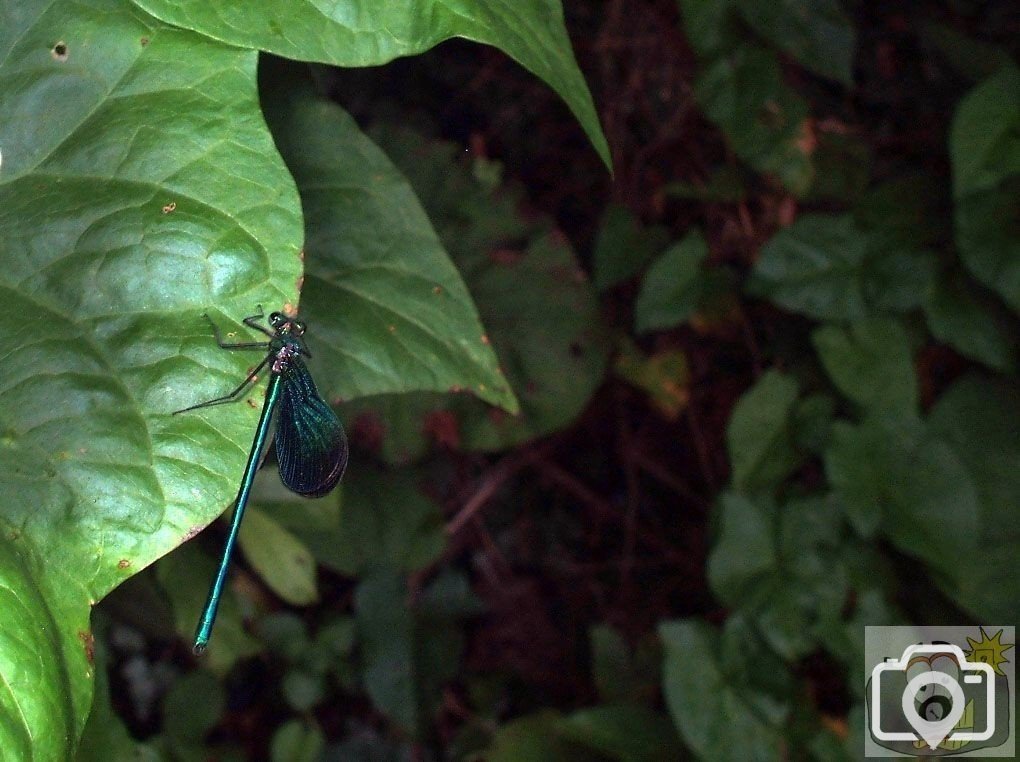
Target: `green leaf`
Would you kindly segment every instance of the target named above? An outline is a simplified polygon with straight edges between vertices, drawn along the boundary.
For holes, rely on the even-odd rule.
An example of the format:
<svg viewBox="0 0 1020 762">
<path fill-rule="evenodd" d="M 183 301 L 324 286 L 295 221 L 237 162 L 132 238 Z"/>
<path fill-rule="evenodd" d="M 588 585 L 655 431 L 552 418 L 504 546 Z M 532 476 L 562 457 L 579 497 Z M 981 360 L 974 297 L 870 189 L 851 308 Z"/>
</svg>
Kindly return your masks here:
<svg viewBox="0 0 1020 762">
<path fill-rule="evenodd" d="M 903 248 L 883 233 L 873 233 L 868 240 L 868 253 L 861 276 L 863 283 L 863 292 L 872 313 L 888 312 L 905 313 L 922 306 L 934 282 L 937 257 L 932 251 Z"/>
<path fill-rule="evenodd" d="M 747 45 L 743 45 L 707 65 L 695 81 L 695 95 L 706 116 L 725 133 L 737 155 L 760 172 L 777 175 L 784 185 L 797 195 L 806 194 L 812 182 L 814 171 L 806 138 L 808 111 L 806 102 L 783 82 L 778 59 L 771 51 Z"/>
<path fill-rule="evenodd" d="M 625 704 L 592 707 L 577 711 L 561 720 L 556 727 L 564 737 L 603 755 L 609 759 L 621 762 L 663 762 L 682 758 L 679 740 L 669 718 L 644 706 Z"/>
<path fill-rule="evenodd" d="M 660 681 L 659 676 L 660 655 L 658 651 L 658 641 L 650 637 L 641 641 L 633 651 L 618 631 L 607 625 L 601 624 L 592 627 L 589 632 L 592 666 L 592 678 L 602 701 L 612 703 L 641 700 L 657 694 Z"/>
<path fill-rule="evenodd" d="M 272 493 L 261 488 L 261 480 L 256 478 L 256 489 L 269 500 L 259 500 L 259 507 L 292 532 L 321 564 L 349 576 L 358 576 L 376 564 L 383 564 L 407 571 L 423 568 L 439 557 L 446 545 L 443 518 L 439 507 L 420 492 L 418 484 L 421 474 L 411 469 L 384 471 L 364 461 L 344 476 L 343 503 L 339 509 L 335 498 L 311 501 L 300 498 L 287 490 L 274 488 Z"/>
<path fill-rule="evenodd" d="M 816 131 L 817 143 L 812 159 L 815 169 L 814 181 L 804 201 L 813 202 L 828 200 L 853 203 L 863 196 L 871 179 L 872 155 L 870 146 L 861 136 L 846 134 L 841 131 L 827 130 L 824 123 L 812 127 Z"/>
<path fill-rule="evenodd" d="M 1020 137 L 1015 133 L 1020 117 L 1020 67 L 1007 66 L 974 88 L 958 105 L 953 121 L 950 137 L 950 155 L 952 160 L 954 198 L 959 199 L 975 192 L 987 190 L 998 185 L 1004 177 L 1020 171 Z"/>
<path fill-rule="evenodd" d="M 318 651 L 328 654 L 333 657 L 340 657 L 349 655 L 354 646 L 356 633 L 354 620 L 345 616 L 337 619 L 317 631 L 314 640 L 314 648 Z"/>
<path fill-rule="evenodd" d="M 163 706 L 163 725 L 166 736 L 174 743 L 189 745 L 196 745 L 218 722 L 226 706 L 226 698 L 224 688 L 214 675 L 202 669 L 190 672 L 179 679 L 164 699 Z"/>
<path fill-rule="evenodd" d="M 826 459 L 827 472 L 834 489 L 848 508 L 848 512 L 855 524 L 870 528 L 876 514 L 881 516 L 881 531 L 903 552 L 920 559 L 953 579 L 960 573 L 962 560 L 975 549 L 980 527 L 980 506 L 974 480 L 965 464 L 938 431 L 930 429 L 919 419 L 885 413 L 880 416 L 867 418 L 860 426 L 837 425 Z"/>
<path fill-rule="evenodd" d="M 92 636 L 88 622 L 88 606 L 84 603 L 71 607 L 81 592 L 80 587 L 59 572 L 60 581 L 68 588 L 63 595 L 39 587 L 44 568 L 19 530 L 0 519 L 0 726 L 0 749 L 18 759 L 56 760 L 69 758 L 84 724 L 91 698 L 92 656 Z"/>
<path fill-rule="evenodd" d="M 494 450 L 510 447 L 567 426 L 580 414 L 603 379 L 609 353 L 595 295 L 565 238 L 555 234 L 536 240 L 510 261 L 493 261 L 481 252 L 474 253 L 474 262 L 458 260 L 459 265 L 469 269 L 472 291 L 478 304 L 483 305 L 484 318 L 493 345 L 513 388 L 520 391 L 521 413 L 516 418 L 496 414 L 463 397 L 453 400 L 450 406 L 457 419 L 465 449 Z"/>
<path fill-rule="evenodd" d="M 848 320 L 863 317 L 867 311 L 860 275 L 867 249 L 867 239 L 849 216 L 803 215 L 790 227 L 779 231 L 764 247 L 754 269 L 754 281 L 749 285 L 752 293 L 766 297 L 784 308 L 818 319 Z"/>
<path fill-rule="evenodd" d="M 394 569 L 381 566 L 373 569 L 362 580 L 355 592 L 356 622 L 364 685 L 375 706 L 406 731 L 416 733 L 422 730 L 427 718 L 439 711 L 443 686 L 460 671 L 464 641 L 460 620 L 478 612 L 479 604 L 470 592 L 466 578 L 455 572 L 442 572 L 423 592 L 413 607 L 409 605 L 406 578 Z"/>
<path fill-rule="evenodd" d="M 1015 202 L 1020 194 L 1020 172 L 1005 178 L 999 187 L 973 193 L 956 201 L 956 242 L 964 264 L 979 282 L 996 292 L 1016 312 L 1020 312 L 1020 238 L 1017 233 L 1020 228 L 1020 213 Z"/>
<path fill-rule="evenodd" d="M 598 291 L 605 291 L 637 275 L 669 242 L 669 230 L 662 226 L 644 226 L 630 210 L 617 204 L 609 204 L 604 212 L 594 246 L 593 259 L 594 279 Z"/>
<path fill-rule="evenodd" d="M 272 762 L 318 762 L 325 746 L 325 735 L 319 726 L 312 720 L 290 720 L 279 727 L 273 735 L 270 753 Z"/>
<path fill-rule="evenodd" d="M 1020 218 L 1015 201 L 1020 183 L 1020 69 L 1011 64 L 979 85 L 961 101 L 954 116 L 950 137 L 955 206 L 956 240 L 964 263 L 977 279 L 1000 294 L 1013 309 L 1020 311 L 1020 239 L 1017 234 Z"/>
<path fill-rule="evenodd" d="M 898 320 L 883 318 L 873 318 L 852 323 L 847 329 L 832 325 L 821 326 L 812 333 L 812 342 L 828 374 L 838 388 L 866 411 L 878 414 L 917 414 L 919 406 L 917 382 L 909 339 L 906 331 Z"/>
<path fill-rule="evenodd" d="M 895 578 L 896 572 L 880 566 L 868 569 L 868 579 L 855 583 L 856 594 L 851 614 L 842 621 L 823 623 L 825 649 L 845 665 L 862 664 L 865 658 L 865 628 L 871 626 L 897 626 L 907 624 L 909 620 L 896 610 L 881 589 L 873 586 L 886 584 L 886 580 Z M 865 681 L 849 681 L 848 689 L 853 696 L 862 699 L 865 692 Z"/>
<path fill-rule="evenodd" d="M 749 594 L 762 578 L 775 570 L 778 562 L 775 532 L 775 507 L 771 505 L 762 505 L 745 496 L 733 493 L 724 493 L 719 502 L 719 536 L 708 559 L 707 572 L 709 583 L 714 591 L 726 603 L 735 603 Z"/>
<path fill-rule="evenodd" d="M 845 321 L 854 320 L 885 310 L 899 312 L 920 306 L 934 274 L 934 258 L 930 253 L 914 250 L 888 231 L 866 231 L 849 215 L 832 216 L 811 214 L 802 216 L 790 227 L 780 231 L 763 248 L 748 286 L 749 293 L 767 298 L 786 309 L 817 319 Z"/>
<path fill-rule="evenodd" d="M 1020 587 L 1016 570 L 1016 549 L 1020 543 L 1020 474 L 1017 468 L 1020 457 L 1020 393 L 1016 386 L 970 374 L 957 382 L 944 394 L 931 411 L 930 426 L 932 433 L 944 440 L 965 466 L 975 486 L 980 503 L 980 513 L 974 529 L 977 539 L 972 547 L 962 541 L 953 552 L 961 560 L 947 591 L 960 605 L 985 621 L 1005 620 L 1016 621 L 1019 615 Z M 962 519 L 956 532 L 968 531 L 969 527 Z"/>
<path fill-rule="evenodd" d="M 483 756 L 487 762 L 591 762 L 591 752 L 570 743 L 559 733 L 560 715 L 552 710 L 545 710 L 538 713 L 518 718 L 499 727 L 494 734 L 491 748 Z"/>
<path fill-rule="evenodd" d="M 821 454 L 829 440 L 835 409 L 835 400 L 830 395 L 818 393 L 800 399 L 793 412 L 792 419 L 794 444 L 800 450 L 814 454 Z"/>
<path fill-rule="evenodd" d="M 200 0 L 135 0 L 156 17 L 239 47 L 268 51 L 287 58 L 350 67 L 376 66 L 403 56 L 417 55 L 448 39 L 460 37 L 497 47 L 552 87 L 567 103 L 607 166 L 611 164 L 610 154 L 589 92 L 573 56 L 559 0 L 519 0 L 511 4 L 494 0 L 419 0 L 413 3 L 375 3 L 362 0 L 344 4 L 324 6 L 297 0 L 275 0 L 253 4 L 239 0 L 227 0 L 211 5 Z"/>
<path fill-rule="evenodd" d="M 288 663 L 297 663 L 302 661 L 307 655 L 310 649 L 310 644 L 307 625 L 301 617 L 289 612 L 283 611 L 269 614 L 260 618 L 257 624 L 257 635 L 266 645 L 270 651 L 277 654 Z"/>
<path fill-rule="evenodd" d="M 444 549 L 446 540 L 442 516 L 438 506 L 419 490 L 419 473 L 412 470 L 385 471 L 362 462 L 356 471 L 352 469 L 346 480 L 340 525 L 336 531 L 326 533 L 321 531 L 298 532 L 320 562 L 345 575 L 356 576 L 364 573 L 372 566 L 383 564 L 399 570 L 411 571 L 425 567 L 435 560 Z"/>
<path fill-rule="evenodd" d="M 837 495 L 841 498 L 846 515 L 856 532 L 864 538 L 871 538 L 882 524 L 883 508 L 881 489 L 881 465 L 870 454 L 868 440 L 863 436 L 858 428 L 845 421 L 836 421 L 832 428 L 832 436 L 824 457 L 826 474 Z"/>
<path fill-rule="evenodd" d="M 349 762 L 415 762 L 416 747 L 405 741 L 393 740 L 385 736 L 379 731 L 369 726 L 355 725 L 352 739 L 327 747 L 323 760 Z"/>
<path fill-rule="evenodd" d="M 277 469 L 264 467 L 257 472 L 252 491 L 252 503 L 282 527 L 299 536 L 316 535 L 334 532 L 340 528 L 341 503 L 347 479 L 342 482 L 339 489 L 323 497 L 310 499 L 300 496 L 285 487 L 280 479 Z"/>
<path fill-rule="evenodd" d="M 483 318 L 500 364 L 521 399 L 521 414 L 512 418 L 463 395 L 452 397 L 420 394 L 370 398 L 347 408 L 350 419 L 362 416 L 365 427 L 381 433 L 384 457 L 403 462 L 423 456 L 432 437 L 445 447 L 479 450 L 499 450 L 565 427 L 579 415 L 604 376 L 609 348 L 595 292 L 562 234 L 549 231 L 550 221 L 524 222 L 515 208 L 519 194 L 516 186 L 504 186 L 494 192 L 486 191 L 464 166 L 456 164 L 454 157 L 464 153 L 451 144 L 431 141 L 407 129 L 391 128 L 372 132 L 409 178 L 465 279 Z"/>
<path fill-rule="evenodd" d="M 851 21 L 844 13 L 838 0 L 783 0 L 773 3 L 763 3 L 752 0 L 737 0 L 736 4 L 742 16 L 755 32 L 791 56 L 806 68 L 822 76 L 848 85 L 852 85 L 852 70 L 855 42 L 855 32 Z"/>
<path fill-rule="evenodd" d="M 315 562 L 311 552 L 300 540 L 259 509 L 250 506 L 240 529 L 238 541 L 247 561 L 272 590 L 285 601 L 293 605 L 301 606 L 311 604 L 318 600 Z"/>
<path fill-rule="evenodd" d="M 817 498 L 793 500 L 777 508 L 771 501 L 727 493 L 720 500 L 720 535 L 709 556 L 708 576 L 711 587 L 724 603 L 739 610 L 759 631 L 773 649 L 789 661 L 802 657 L 824 644 L 822 623 L 839 622 L 846 602 L 849 584 L 848 573 L 839 560 L 841 517 L 830 501 Z"/>
<path fill-rule="evenodd" d="M 418 728 L 419 712 L 414 669 L 414 625 L 413 616 L 406 602 L 408 591 L 403 576 L 390 569 L 379 568 L 361 580 L 355 592 L 355 604 L 358 635 L 361 651 L 362 675 L 366 690 L 376 707 L 404 729 L 413 732 Z"/>
<path fill-rule="evenodd" d="M 306 249 L 309 259 L 302 297 L 309 312 L 317 316 L 313 367 L 328 396 L 348 398 L 374 393 L 423 389 L 444 391 L 454 385 L 467 387 L 480 397 L 514 412 L 518 405 L 497 364 L 467 289 L 436 236 L 408 181 L 339 106 L 315 95 L 304 72 L 282 64 L 265 70 L 263 79 L 267 116 L 278 146 L 298 184 L 307 223 Z"/>
<path fill-rule="evenodd" d="M 678 0 L 682 15 L 684 28 L 689 41 L 700 58 L 710 58 L 740 45 L 744 40 L 733 12 L 736 6 L 735 0 Z"/>
<path fill-rule="evenodd" d="M 281 691 L 289 707 L 297 712 L 307 713 L 325 698 L 327 684 L 325 676 L 321 671 L 307 669 L 303 667 L 295 667 L 288 670 L 284 675 L 281 682 Z"/>
<path fill-rule="evenodd" d="M 707 624 L 695 619 L 660 622 L 659 631 L 665 647 L 663 690 L 673 720 L 685 743 L 703 758 L 725 762 L 765 761 L 781 758 L 780 737 L 775 724 L 776 710 L 763 714 L 762 709 L 773 705 L 773 700 L 740 679 L 720 643 L 720 635 Z"/>
<path fill-rule="evenodd" d="M 845 562 L 846 555 L 855 553 L 855 548 L 844 542 L 845 524 L 834 497 L 828 496 L 811 496 L 788 500 L 780 507 L 776 532 L 779 565 L 775 594 L 758 617 L 758 625 L 764 638 L 775 651 L 790 660 L 827 646 L 824 631 L 825 625 L 844 621 L 843 611 L 850 600 L 850 573 Z"/>
<path fill-rule="evenodd" d="M 948 276 L 939 281 L 931 291 L 924 305 L 925 314 L 930 331 L 938 340 L 951 346 L 963 355 L 1002 372 L 1011 372 L 1017 368 L 1017 350 L 1007 322 L 991 300 L 964 278 Z"/>
<path fill-rule="evenodd" d="M 671 246 L 654 262 L 645 275 L 635 306 L 635 328 L 637 332 L 643 332 L 674 327 L 690 318 L 697 308 L 701 292 L 699 276 L 701 263 L 708 257 L 708 246 L 700 232 L 694 230 L 678 243 Z"/>
<path fill-rule="evenodd" d="M 790 426 L 790 416 L 798 395 L 797 382 L 774 369 L 761 376 L 753 387 L 742 396 L 733 410 L 726 432 L 727 449 L 731 463 L 733 486 L 740 491 L 752 491 L 756 489 L 773 487 L 796 468 L 801 459 L 793 447 Z"/>
<path fill-rule="evenodd" d="M 877 232 L 895 245 L 912 250 L 931 245 L 942 245 L 952 234 L 948 211 L 951 200 L 948 193 L 939 177 L 928 172 L 915 170 L 896 175 L 871 187 L 858 202 L 853 212 L 858 228 L 869 233 Z"/>
<path fill-rule="evenodd" d="M 25 530 L 21 541 L 48 559 L 32 585 L 58 593 L 50 605 L 68 619 L 52 621 L 47 629 L 76 636 L 88 605 L 175 545 L 222 508 L 235 488 L 233 472 L 245 456 L 236 445 L 246 422 L 214 428 L 194 418 L 169 420 L 165 413 L 188 402 L 201 385 L 186 382 L 192 368 L 244 371 L 243 357 L 202 362 L 196 334 L 179 315 L 214 305 L 233 310 L 296 301 L 300 223 L 297 194 L 263 124 L 256 120 L 255 56 L 163 25 L 121 2 L 95 0 L 80 4 L 21 3 L 0 28 L 0 47 L 7 52 L 0 67 L 0 224 L 4 231 L 0 249 L 7 320 L 2 319 L 0 425 L 7 453 L 0 461 L 0 483 L 9 497 L 2 510 L 5 520 Z M 89 671 L 71 663 L 43 690 L 69 696 L 74 713 L 67 731 L 34 734 L 41 759 L 55 743 L 72 747 L 88 711 Z M 188 472 L 181 464 L 202 459 L 202 473 Z M 53 722 L 62 722 L 62 710 L 53 705 Z M 18 463 L 34 463 L 31 476 Z"/>
<path fill-rule="evenodd" d="M 465 618 L 481 613 L 484 609 L 481 603 L 471 592 L 467 578 L 457 571 L 447 569 L 440 572 L 415 603 L 415 671 L 417 695 L 424 712 L 431 716 L 438 714 L 444 705 L 443 695 L 448 683 L 457 678 L 464 668 L 462 663 L 466 641 L 463 622 Z"/>
</svg>

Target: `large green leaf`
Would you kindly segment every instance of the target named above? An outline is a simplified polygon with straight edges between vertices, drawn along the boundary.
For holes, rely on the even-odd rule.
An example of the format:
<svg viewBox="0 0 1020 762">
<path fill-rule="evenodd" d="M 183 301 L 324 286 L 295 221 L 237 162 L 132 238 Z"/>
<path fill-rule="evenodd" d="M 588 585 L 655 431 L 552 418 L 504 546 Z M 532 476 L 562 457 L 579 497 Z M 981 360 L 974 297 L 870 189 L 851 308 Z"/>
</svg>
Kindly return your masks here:
<svg viewBox="0 0 1020 762">
<path fill-rule="evenodd" d="M 256 413 L 246 407 L 172 419 L 169 411 L 223 390 L 245 371 L 245 358 L 218 353 L 197 313 L 215 306 L 239 316 L 259 302 L 275 305 L 296 302 L 301 233 L 297 193 L 260 117 L 256 95 L 255 55 L 161 24 L 118 0 L 89 0 L 75 4 L 38 2 L 6 4 L 0 31 L 0 230 L 0 287 L 7 305 L 0 320 L 0 427 L 5 455 L 0 461 L 1 517 L 17 538 L 0 548 L 2 562 L 27 588 L 0 603 L 0 627 L 33 648 L 3 648 L 9 686 L 0 725 L 31 740 L 34 759 L 64 759 L 72 750 L 89 709 L 88 607 L 120 582 L 187 538 L 225 507 L 232 494 Z M 17 559 L 45 557 L 45 566 L 27 565 Z M 42 707 L 39 698 L 62 697 Z"/>
<path fill-rule="evenodd" d="M 308 79 L 295 65 L 269 66 L 263 80 L 267 114 L 276 142 L 297 182 L 307 221 L 306 252 L 309 260 L 302 294 L 309 313 L 317 315 L 315 350 L 323 391 L 347 398 L 373 393 L 420 389 L 445 390 L 454 385 L 466 387 L 482 398 L 515 411 L 518 404 L 499 370 L 467 289 L 439 241 L 407 180 L 340 107 L 315 95 Z"/>
<path fill-rule="evenodd" d="M 607 166 L 611 156 L 589 92 L 573 56 L 559 0 L 415 0 L 399 3 L 382 3 L 365 0 L 325 4 L 301 0 L 276 0 L 251 3 L 244 0 L 229 0 L 211 3 L 200 0 L 134 0 L 152 14 L 168 22 L 241 47 L 269 51 L 288 58 L 353 67 L 380 65 L 399 57 L 420 54 L 446 39 L 460 37 L 497 47 L 550 85 L 566 101 Z"/>
<path fill-rule="evenodd" d="M 26 538 L 10 524 L 0 521 L 0 683 L 0 749 L 18 759 L 58 760 L 66 758 L 83 726 L 91 698 L 92 638 L 88 628 L 88 604 L 79 599 L 82 590 L 79 582 L 59 571 L 53 584 L 67 587 L 70 594 L 60 595 L 56 589 L 40 587 L 43 568 Z"/>
<path fill-rule="evenodd" d="M 979 85 L 961 101 L 954 116 L 950 139 L 950 152 L 953 164 L 956 239 L 963 261 L 976 278 L 999 293 L 1014 310 L 1020 311 L 1020 214 L 1016 200 L 1020 182 L 1020 69 L 1011 64 Z"/>
</svg>

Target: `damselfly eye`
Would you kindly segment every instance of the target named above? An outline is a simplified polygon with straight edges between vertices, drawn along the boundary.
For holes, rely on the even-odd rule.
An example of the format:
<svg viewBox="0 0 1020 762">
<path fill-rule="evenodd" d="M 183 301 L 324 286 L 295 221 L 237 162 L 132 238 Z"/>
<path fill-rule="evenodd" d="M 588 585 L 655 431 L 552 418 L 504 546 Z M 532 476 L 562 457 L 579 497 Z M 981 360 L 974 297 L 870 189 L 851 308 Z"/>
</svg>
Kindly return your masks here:
<svg viewBox="0 0 1020 762">
<path fill-rule="evenodd" d="M 287 322 L 286 316 L 279 312 L 274 312 L 269 315 L 268 321 L 271 327 L 275 328 L 279 328 Z"/>
<path fill-rule="evenodd" d="M 298 336 L 303 335 L 306 329 L 305 323 L 301 321 L 292 321 L 292 333 Z"/>
</svg>

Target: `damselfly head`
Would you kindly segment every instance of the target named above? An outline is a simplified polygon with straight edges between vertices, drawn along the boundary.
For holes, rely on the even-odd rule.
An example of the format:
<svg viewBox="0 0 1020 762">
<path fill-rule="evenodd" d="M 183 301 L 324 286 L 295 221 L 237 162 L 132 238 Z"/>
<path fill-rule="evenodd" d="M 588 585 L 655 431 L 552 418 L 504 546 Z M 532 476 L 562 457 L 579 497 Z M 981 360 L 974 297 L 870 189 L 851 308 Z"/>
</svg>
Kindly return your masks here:
<svg viewBox="0 0 1020 762">
<path fill-rule="evenodd" d="M 268 322 L 273 329 L 280 333 L 286 333 L 298 337 L 302 336 L 306 330 L 306 326 L 304 322 L 293 319 L 280 312 L 274 312 L 269 315 Z"/>
</svg>

